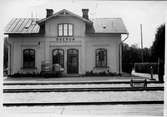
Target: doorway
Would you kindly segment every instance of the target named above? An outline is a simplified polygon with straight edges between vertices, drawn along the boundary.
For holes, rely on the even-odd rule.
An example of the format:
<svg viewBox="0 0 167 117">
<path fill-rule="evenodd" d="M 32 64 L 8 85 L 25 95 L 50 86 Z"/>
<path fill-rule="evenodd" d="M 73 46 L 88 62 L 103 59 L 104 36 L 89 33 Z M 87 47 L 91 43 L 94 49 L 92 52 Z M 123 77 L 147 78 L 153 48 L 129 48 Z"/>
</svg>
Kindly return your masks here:
<svg viewBox="0 0 167 117">
<path fill-rule="evenodd" d="M 78 67 L 78 58 L 79 58 L 78 54 L 78 50 L 76 49 L 68 49 L 67 52 L 67 73 L 70 74 L 78 74 L 78 70 L 79 72 Z"/>
</svg>

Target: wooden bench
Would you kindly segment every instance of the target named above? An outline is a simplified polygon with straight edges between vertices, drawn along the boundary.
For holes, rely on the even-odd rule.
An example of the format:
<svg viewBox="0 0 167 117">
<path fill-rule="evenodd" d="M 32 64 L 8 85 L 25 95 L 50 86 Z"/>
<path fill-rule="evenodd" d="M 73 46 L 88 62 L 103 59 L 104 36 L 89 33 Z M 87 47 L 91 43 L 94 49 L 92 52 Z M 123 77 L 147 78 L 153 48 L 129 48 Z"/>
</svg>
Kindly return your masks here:
<svg viewBox="0 0 167 117">
<path fill-rule="evenodd" d="M 130 85 L 132 87 L 136 87 L 140 88 L 138 87 L 142 88 L 140 87 L 146 88 L 147 86 L 147 80 L 146 79 L 142 80 L 138 80 L 134 79 L 136 80 L 132 79 L 131 78 Z"/>
</svg>

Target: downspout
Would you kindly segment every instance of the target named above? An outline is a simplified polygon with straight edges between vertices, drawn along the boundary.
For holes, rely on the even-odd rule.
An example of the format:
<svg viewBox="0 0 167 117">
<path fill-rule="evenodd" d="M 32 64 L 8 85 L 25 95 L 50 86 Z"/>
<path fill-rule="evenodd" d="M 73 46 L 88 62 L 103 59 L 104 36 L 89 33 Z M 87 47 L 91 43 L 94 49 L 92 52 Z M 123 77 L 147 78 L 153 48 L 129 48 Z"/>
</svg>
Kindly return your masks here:
<svg viewBox="0 0 167 117">
<path fill-rule="evenodd" d="M 122 52 L 121 48 L 122 50 L 122 45 L 125 40 L 127 40 L 128 36 L 129 38 L 129 33 L 127 33 L 127 37 L 125 37 L 125 39 L 119 43 L 119 74 L 121 74 L 121 63 L 122 65 L 121 56 L 121 50 Z"/>
</svg>

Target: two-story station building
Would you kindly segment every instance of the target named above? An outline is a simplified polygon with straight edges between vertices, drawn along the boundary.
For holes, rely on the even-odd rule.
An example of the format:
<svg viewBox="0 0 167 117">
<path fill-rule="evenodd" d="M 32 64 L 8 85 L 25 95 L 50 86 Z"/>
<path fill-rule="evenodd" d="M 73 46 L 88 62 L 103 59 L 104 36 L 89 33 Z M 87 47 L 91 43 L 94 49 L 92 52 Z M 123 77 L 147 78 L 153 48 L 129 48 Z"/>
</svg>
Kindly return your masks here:
<svg viewBox="0 0 167 117">
<path fill-rule="evenodd" d="M 64 70 L 64 74 L 84 74 L 88 71 L 99 72 L 103 71 L 121 73 L 121 48 L 120 50 L 121 36 L 123 34 L 128 34 L 127 30 L 121 18 L 102 18 L 90 19 L 88 15 L 88 9 L 82 9 L 83 15 L 82 17 L 75 14 L 69 11 L 64 9 L 58 12 L 54 13 L 52 9 L 46 9 L 46 18 L 41 19 L 35 18 L 13 18 L 6 27 L 5 34 L 9 36 L 7 41 L 8 47 L 8 74 L 11 75 L 17 73 L 40 73 L 42 63 L 49 61 L 52 64 L 59 64 Z"/>
</svg>

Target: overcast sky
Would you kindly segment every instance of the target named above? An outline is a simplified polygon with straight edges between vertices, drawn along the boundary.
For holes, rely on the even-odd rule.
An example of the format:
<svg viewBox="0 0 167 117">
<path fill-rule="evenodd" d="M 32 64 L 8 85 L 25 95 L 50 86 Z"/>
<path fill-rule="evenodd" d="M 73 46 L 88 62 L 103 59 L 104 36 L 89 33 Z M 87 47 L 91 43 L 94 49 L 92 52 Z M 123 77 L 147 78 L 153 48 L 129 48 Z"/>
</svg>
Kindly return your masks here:
<svg viewBox="0 0 167 117">
<path fill-rule="evenodd" d="M 66 9 L 71 11 L 72 12 L 82 16 L 81 8 L 88 8 L 89 10 L 89 17 L 92 18 L 96 18 L 100 17 L 107 18 L 115 18 L 120 17 L 123 19 L 124 23 L 126 26 L 129 33 L 129 37 L 126 43 L 131 44 L 129 45 L 136 44 L 139 48 L 140 46 L 140 24 L 142 24 L 143 28 L 143 43 L 144 47 L 149 47 L 152 45 L 157 27 L 158 27 L 162 24 L 165 23 L 165 14 L 167 17 L 167 1 L 158 1 L 160 2 L 154 1 L 90 1 L 66 0 L 13 0 L 1 0 L 0 8 L 1 20 L 0 26 L 0 30 L 1 38 L 3 35 L 3 31 L 5 26 L 13 17 L 17 18 L 24 17 L 22 18 L 35 17 L 44 18 L 46 15 L 46 8 L 51 8 L 55 11 L 53 12 L 58 12 L 59 10 Z"/>
</svg>

